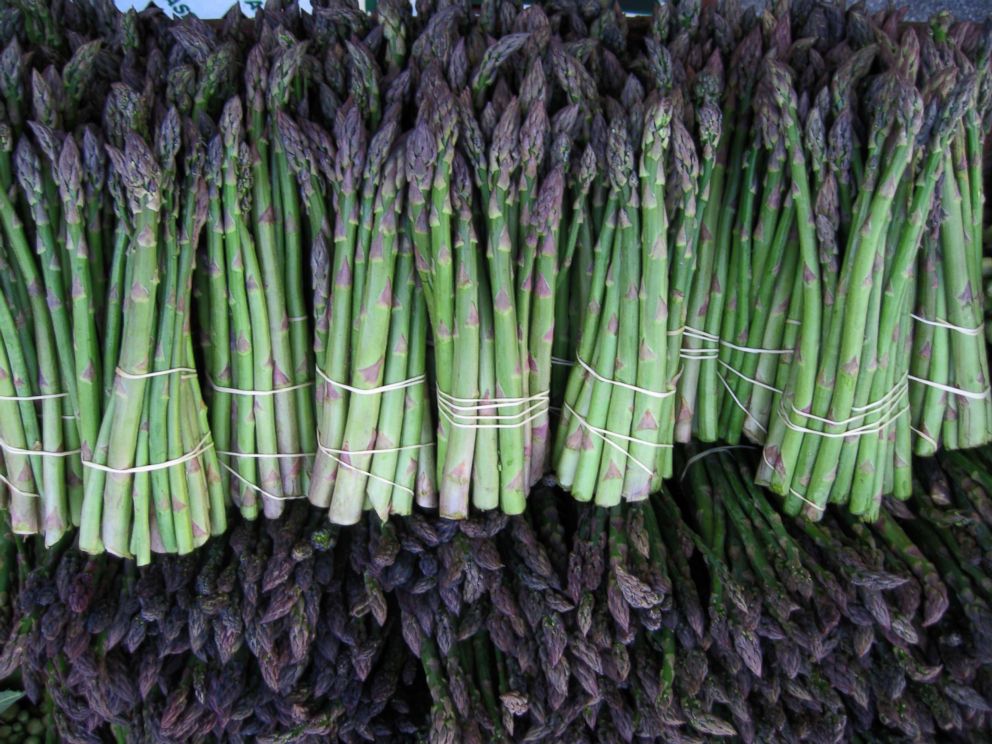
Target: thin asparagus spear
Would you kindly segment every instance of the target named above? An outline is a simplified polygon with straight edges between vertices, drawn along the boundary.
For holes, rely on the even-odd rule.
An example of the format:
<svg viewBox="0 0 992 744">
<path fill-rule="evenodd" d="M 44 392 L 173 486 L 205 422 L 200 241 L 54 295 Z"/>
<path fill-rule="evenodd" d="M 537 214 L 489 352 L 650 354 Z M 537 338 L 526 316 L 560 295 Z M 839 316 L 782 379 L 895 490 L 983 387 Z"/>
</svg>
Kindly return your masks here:
<svg viewBox="0 0 992 744">
<path fill-rule="evenodd" d="M 668 243 L 668 217 L 665 205 L 665 163 L 670 136 L 671 102 L 663 99 L 648 114 L 645 122 L 640 165 L 640 199 L 642 218 L 640 237 L 641 247 L 641 282 L 639 288 L 639 325 L 641 329 L 637 368 L 636 386 L 648 392 L 638 392 L 633 401 L 631 435 L 636 441 L 630 443 L 629 454 L 632 461 L 644 462 L 656 472 L 658 462 L 656 445 L 660 444 L 662 403 L 667 381 L 668 341 L 668 282 L 669 266 Z M 642 500 L 648 497 L 653 475 L 632 463 L 625 471 L 623 494 L 624 500 Z"/>
<path fill-rule="evenodd" d="M 512 235 L 509 228 L 507 206 L 510 198 L 511 180 L 518 165 L 519 106 L 515 98 L 504 112 L 494 133 L 490 154 L 490 198 L 487 215 L 487 255 L 492 293 L 495 344 L 499 351 L 496 357 L 496 394 L 499 399 L 519 401 L 523 392 L 522 370 L 517 333 L 517 309 L 514 302 L 513 257 Z M 511 515 L 522 513 L 526 499 L 524 487 L 526 481 L 524 449 L 524 434 L 521 423 L 526 417 L 527 404 L 513 403 L 499 406 L 500 415 L 517 417 L 503 420 L 503 426 L 499 429 L 500 505 L 503 512 Z"/>
<path fill-rule="evenodd" d="M 450 374 L 451 394 L 461 402 L 477 400 L 479 395 L 480 319 L 480 303 L 489 302 L 489 297 L 480 297 L 479 290 L 478 241 L 472 221 L 471 206 L 471 184 L 466 164 L 459 156 L 452 161 L 452 182 L 453 207 L 456 214 L 456 227 L 454 239 L 454 309 L 452 355 L 459 361 Z M 442 517 L 463 518 L 468 517 L 470 488 L 472 481 L 474 456 L 477 440 L 474 415 L 470 416 L 467 424 L 462 424 L 463 417 L 455 416 L 448 422 L 451 426 L 440 485 L 439 502 L 439 513 Z M 490 479 L 495 471 L 484 474 Z"/>
</svg>

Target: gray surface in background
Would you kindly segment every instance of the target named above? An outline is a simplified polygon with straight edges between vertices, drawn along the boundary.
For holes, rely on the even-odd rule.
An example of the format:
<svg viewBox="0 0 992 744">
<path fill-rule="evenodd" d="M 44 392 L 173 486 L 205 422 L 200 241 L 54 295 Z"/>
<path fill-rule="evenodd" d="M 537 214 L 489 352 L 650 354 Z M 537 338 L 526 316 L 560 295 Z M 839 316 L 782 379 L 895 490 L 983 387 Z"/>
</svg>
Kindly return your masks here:
<svg viewBox="0 0 992 744">
<path fill-rule="evenodd" d="M 908 18 L 912 20 L 925 20 L 942 11 L 947 10 L 951 11 L 957 18 L 980 21 L 985 19 L 992 15 L 992 0 L 897 0 L 893 4 L 887 0 L 868 0 L 868 6 L 873 10 L 885 9 L 891 5 L 902 6 L 910 8 Z M 763 6 L 768 3 L 764 0 L 743 0 L 743 6 Z"/>
</svg>

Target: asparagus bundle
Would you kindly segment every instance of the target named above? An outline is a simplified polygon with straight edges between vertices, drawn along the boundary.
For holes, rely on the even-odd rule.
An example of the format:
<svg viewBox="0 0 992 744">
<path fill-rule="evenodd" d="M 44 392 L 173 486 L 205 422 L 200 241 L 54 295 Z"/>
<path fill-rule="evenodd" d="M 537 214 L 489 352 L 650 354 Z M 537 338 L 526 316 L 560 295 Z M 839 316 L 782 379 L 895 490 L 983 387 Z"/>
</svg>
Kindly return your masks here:
<svg viewBox="0 0 992 744">
<path fill-rule="evenodd" d="M 208 270 L 200 273 L 200 314 L 206 319 L 204 349 L 209 376 L 211 427 L 223 469 L 222 482 L 247 518 L 259 514 L 259 500 L 266 517 L 280 514 L 285 500 L 305 497 L 308 488 L 309 460 L 315 449 L 312 358 L 308 316 L 303 298 L 303 250 L 299 232 L 298 199 L 284 150 L 275 134 L 276 120 L 286 102 L 303 55 L 301 44 L 282 51 L 266 70 L 266 54 L 258 44 L 249 53 L 245 74 L 246 104 L 237 97 L 228 100 L 220 118 L 221 135 L 211 143 L 209 185 L 210 232 L 202 259 Z"/>
<path fill-rule="evenodd" d="M 913 273 L 944 156 L 964 113 L 976 79 L 965 74 L 953 85 L 954 73 L 920 66 L 919 38 L 908 30 L 897 47 L 894 68 L 875 79 L 869 100 L 876 104 L 859 193 L 850 207 L 851 221 L 838 275 L 821 256 L 819 277 L 813 262 L 812 236 L 803 252 L 804 284 L 821 285 L 809 287 L 811 307 L 818 291 L 830 299 L 815 322 L 804 308 L 798 350 L 806 338 L 809 351 L 792 363 L 795 368 L 771 422 L 759 479 L 786 496 L 790 513 L 805 508 L 811 517 L 821 512 L 828 500 L 848 504 L 853 514 L 877 515 L 883 492 L 906 498 L 910 494 L 911 417 L 915 415 L 920 438 L 933 441 L 933 424 L 925 422 L 926 411 L 913 403 L 935 397 L 929 392 L 909 398 L 906 380 L 927 384 L 917 366 L 931 352 L 931 326 L 913 341 L 917 353 L 912 376 L 909 368 L 910 338 L 909 312 Z M 783 109 L 794 165 L 803 155 L 786 78 L 773 71 L 778 100 Z M 914 79 L 918 72 L 931 80 L 922 103 L 916 90 L 901 81 Z M 933 118 L 928 131 L 919 135 L 924 104 Z M 923 274 L 920 286 L 951 287 Z M 986 440 L 988 432 L 971 435 L 971 443 Z M 985 359 L 984 350 L 973 358 L 978 370 Z M 817 225 L 820 245 L 825 231 L 822 219 Z M 932 248 L 923 257 L 933 266 Z M 934 353 L 935 365 L 947 358 Z M 944 394 L 947 387 L 932 390 Z"/>
<path fill-rule="evenodd" d="M 271 187 L 279 182 L 268 177 L 269 145 L 262 132 L 263 111 L 252 111 L 252 146 L 243 142 L 241 99 L 232 97 L 226 104 L 220 120 L 221 133 L 209 145 L 208 202 L 212 231 L 207 237 L 205 261 L 210 270 L 201 276 L 201 311 L 209 321 L 209 342 L 204 345 L 210 377 L 211 428 L 224 471 L 222 480 L 245 516 L 251 518 L 259 513 L 259 500 L 266 517 L 280 514 L 285 499 L 305 497 L 305 460 L 313 445 L 312 406 L 307 391 L 310 383 L 306 336 L 301 333 L 292 349 L 285 286 L 297 297 L 302 292 L 300 272 L 290 269 L 301 261 L 299 241 L 283 241 L 283 220 L 274 218 Z M 294 317 L 294 326 L 306 325 L 306 315 Z M 290 283 L 283 281 L 283 263 Z M 282 250 L 295 253 L 291 259 Z"/>
<path fill-rule="evenodd" d="M 192 147 L 187 151 L 181 190 L 178 185 L 176 156 L 180 143 L 179 114 L 171 108 L 159 124 L 155 141 L 157 158 L 139 135 L 127 133 L 124 151 L 108 145 L 108 152 L 131 212 L 131 236 L 118 248 L 128 251 L 117 290 L 124 298 L 115 308 L 121 315 L 119 337 L 112 342 L 119 350 L 110 396 L 104 409 L 92 457 L 83 462 L 87 471 L 80 529 L 80 547 L 90 552 L 106 551 L 148 563 L 151 551 L 185 553 L 205 543 L 209 536 L 225 530 L 227 498 L 221 487 L 220 470 L 194 365 L 191 326 L 192 275 L 198 238 L 207 218 L 207 194 L 202 169 L 203 151 Z"/>
<path fill-rule="evenodd" d="M 38 7 L 39 24 L 25 29 L 27 44 L 45 44 L 46 54 L 30 55 L 5 31 L 3 59 L 3 168 L 3 304 L 3 433 L 6 480 L 10 483 L 15 530 L 41 533 L 53 545 L 70 526 L 79 526 L 81 547 L 149 560 L 151 550 L 188 551 L 225 527 L 225 500 L 193 357 L 191 289 L 195 254 L 207 215 L 201 140 L 188 125 L 183 139 L 181 112 L 165 100 L 152 112 L 161 53 L 153 43 L 144 49 L 135 34 L 135 16 L 106 16 L 120 31 L 105 47 L 95 38 L 97 10 L 61 17 Z"/>
<path fill-rule="evenodd" d="M 716 143 L 720 135 L 720 114 L 709 100 L 697 116 L 702 162 L 701 174 L 695 142 L 683 120 L 681 91 L 640 102 L 637 82 L 629 77 L 624 93 L 633 112 L 644 111 L 643 121 L 633 114 L 630 123 L 617 119 L 611 125 L 604 152 L 606 183 L 596 185 L 608 194 L 583 243 L 579 271 L 587 271 L 586 286 L 580 289 L 585 312 L 572 356 L 575 362 L 563 393 L 562 413 L 555 445 L 555 471 L 560 483 L 582 501 L 594 498 L 602 506 L 646 498 L 671 471 L 671 450 L 674 439 L 677 383 L 683 373 L 680 350 L 688 306 L 685 299 L 692 281 L 699 230 L 697 187 L 705 194 L 712 175 Z M 671 89 L 668 50 L 659 46 L 648 46 L 657 66 L 661 92 Z M 666 178 L 665 170 L 670 168 L 674 177 Z"/>
<path fill-rule="evenodd" d="M 345 101 L 335 112 L 333 136 L 308 121 L 299 126 L 288 117 L 279 118 L 280 139 L 300 184 L 308 216 L 315 297 L 314 312 L 317 331 L 314 344 L 318 377 L 317 453 L 309 493 L 310 503 L 330 509 L 331 520 L 345 525 L 357 522 L 368 502 L 384 519 L 391 513 L 409 513 L 415 500 L 426 507 L 434 504 L 434 467 L 425 371 L 427 325 L 423 291 L 416 281 L 404 196 L 407 174 L 404 148 L 397 143 L 402 89 L 387 93 L 380 111 L 380 76 L 365 46 L 349 46 L 351 85 L 362 96 Z M 333 202 L 333 214 L 326 212 L 327 201 Z"/>
</svg>

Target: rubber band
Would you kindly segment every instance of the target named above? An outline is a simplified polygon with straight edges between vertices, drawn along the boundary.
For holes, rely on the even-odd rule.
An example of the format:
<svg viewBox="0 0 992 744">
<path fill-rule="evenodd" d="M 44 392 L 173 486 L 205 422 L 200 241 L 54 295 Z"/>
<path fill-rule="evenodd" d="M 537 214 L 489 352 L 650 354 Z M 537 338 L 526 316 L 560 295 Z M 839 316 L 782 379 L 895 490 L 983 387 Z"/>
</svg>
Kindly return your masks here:
<svg viewBox="0 0 992 744">
<path fill-rule="evenodd" d="M 984 325 L 980 325 L 972 328 L 959 326 L 954 325 L 946 321 L 938 319 L 930 319 L 911 313 L 911 317 L 915 320 L 922 323 L 936 327 L 960 333 L 969 336 L 978 336 L 984 333 Z"/>
<path fill-rule="evenodd" d="M 936 449 L 939 445 L 937 441 L 933 438 L 921 430 L 920 430 L 912 426 L 910 428 L 912 432 L 916 434 L 925 440 L 929 443 Z"/>
<path fill-rule="evenodd" d="M 694 463 L 713 453 L 720 453 L 732 450 L 743 449 L 759 449 L 753 445 L 739 445 L 727 445 L 716 447 L 712 447 L 702 451 L 693 456 L 687 461 L 679 478 L 680 482 L 683 481 L 688 470 Z"/>
<path fill-rule="evenodd" d="M 645 389 L 638 386 L 607 378 L 601 375 L 585 362 L 582 358 L 577 356 L 576 361 L 588 373 L 598 381 L 633 391 L 633 392 L 661 399 L 667 398 L 675 394 L 676 390 L 674 388 L 664 392 L 659 392 Z"/>
<path fill-rule="evenodd" d="M 883 406 L 881 401 L 885 401 L 887 397 L 897 391 L 901 394 L 903 392 L 908 392 L 908 373 L 896 386 L 885 395 L 873 403 L 870 403 L 863 406 L 856 406 L 852 405 L 852 411 L 864 411 Z"/>
<path fill-rule="evenodd" d="M 16 395 L 8 396 L 4 395 L 0 395 L 0 401 L 22 402 L 39 401 L 63 398 L 67 396 L 67 393 L 61 392 L 63 393 L 57 393 L 33 395 L 22 396 Z"/>
<path fill-rule="evenodd" d="M 389 448 L 362 450 L 349 450 L 330 448 L 318 441 L 318 450 L 323 453 L 331 456 L 344 455 L 360 455 L 362 456 L 380 454 L 390 454 L 415 449 L 419 449 L 435 445 L 433 441 L 429 442 L 425 442 Z"/>
<path fill-rule="evenodd" d="M 710 333 L 706 331 L 700 330 L 687 325 L 683 327 L 683 335 L 688 337 L 694 339 L 711 343 L 719 343 L 720 339 L 719 336 Z"/>
<path fill-rule="evenodd" d="M 807 499 L 803 495 L 791 488 L 791 485 L 789 489 L 791 495 L 798 499 L 802 502 L 821 513 L 825 512 L 825 507 L 819 505 Z M 768 460 L 764 450 L 762 450 L 762 458 L 765 464 L 774 471 L 774 467 Z"/>
<path fill-rule="evenodd" d="M 343 389 L 355 394 L 362 395 L 377 395 L 414 386 L 423 383 L 426 379 L 426 375 L 423 374 L 397 382 L 391 383 L 368 389 L 359 388 L 343 383 L 338 382 L 329 377 L 320 367 L 316 367 L 316 372 L 327 383 L 335 387 Z"/>
<path fill-rule="evenodd" d="M 673 448 L 672 444 L 649 442 L 613 432 L 593 426 L 581 416 L 567 403 L 563 403 L 564 408 L 573 416 L 579 424 L 619 451 L 651 477 L 653 470 L 638 459 L 631 455 L 629 451 L 612 441 L 611 437 L 617 438 L 655 448 Z"/>
<path fill-rule="evenodd" d="M 741 346 L 723 339 L 718 336 L 705 331 L 702 331 L 689 326 L 683 326 L 684 335 L 690 338 L 709 343 L 715 343 L 730 349 L 747 353 L 784 355 L 793 353 L 793 349 L 768 349 L 757 347 L 753 347 Z M 704 351 L 700 349 L 690 349 L 686 351 Z"/>
<path fill-rule="evenodd" d="M 312 457 L 316 453 L 243 453 L 230 451 L 216 450 L 217 455 L 223 457 L 233 457 L 243 459 L 291 459 L 305 457 Z"/>
<path fill-rule="evenodd" d="M 792 413 L 818 422 L 824 425 L 836 428 L 848 425 L 855 421 L 866 417 L 876 410 L 880 410 L 891 403 L 895 399 L 901 397 L 907 390 L 905 380 L 875 401 L 863 406 L 852 406 L 852 411 L 861 411 L 861 413 L 856 413 L 843 420 L 832 420 L 809 413 L 804 412 L 792 405 Z"/>
<path fill-rule="evenodd" d="M 250 482 L 234 469 L 223 462 L 219 462 L 220 465 L 238 480 L 242 482 L 247 487 L 259 493 L 266 498 L 277 501 L 283 501 L 298 500 L 307 498 L 307 495 L 285 496 L 277 496 L 269 492 Z"/>
<path fill-rule="evenodd" d="M 870 424 L 866 424 L 843 432 L 827 432 L 814 430 L 794 424 L 780 406 L 778 413 L 788 428 L 801 433 L 830 438 L 843 438 L 855 436 L 859 437 L 868 434 L 881 432 L 909 410 L 909 406 L 907 405 L 897 410 L 895 414 L 885 411 L 888 416 Z"/>
<path fill-rule="evenodd" d="M 748 419 L 752 420 L 763 433 L 767 434 L 767 430 L 761 422 L 755 417 L 751 413 L 736 396 L 731 388 L 722 374 L 718 374 L 718 377 L 723 384 L 729 394 L 736 405 L 744 412 Z"/>
<path fill-rule="evenodd" d="M 717 360 L 719 357 L 719 351 L 716 349 L 704 349 L 682 348 L 679 354 L 680 357 L 698 361 L 709 360 Z"/>
<path fill-rule="evenodd" d="M 128 379 L 136 380 L 153 378 L 168 375 L 179 373 L 187 373 L 193 375 L 197 375 L 197 370 L 189 367 L 176 367 L 163 370 L 155 371 L 144 373 L 129 373 L 118 366 L 115 371 L 116 375 Z"/>
<path fill-rule="evenodd" d="M 792 349 L 768 349 L 757 347 L 752 347 L 740 346 L 720 338 L 719 342 L 721 346 L 746 353 L 777 355 L 786 355 L 794 353 Z"/>
<path fill-rule="evenodd" d="M 784 391 L 778 388 L 760 381 L 754 378 L 750 378 L 729 364 L 719 359 L 719 364 L 742 379 L 752 384 L 763 388 L 778 394 L 783 394 Z"/>
<path fill-rule="evenodd" d="M 215 384 L 213 380 L 208 377 L 208 384 L 214 391 L 234 395 L 239 395 L 253 397 L 266 397 L 293 391 L 313 385 L 313 381 L 307 381 L 293 385 L 276 389 L 264 391 L 256 390 L 246 390 L 227 387 Z"/>
<path fill-rule="evenodd" d="M 791 488 L 791 485 L 789 489 L 791 495 L 798 499 L 810 507 L 821 513 L 825 512 L 825 507 L 820 506 L 804 497 L 803 495 Z"/>
<path fill-rule="evenodd" d="M 68 457 L 81 453 L 80 449 L 57 451 L 36 450 L 20 448 L 10 444 L 0 439 L 0 449 L 11 454 L 18 454 L 26 456 Z"/>
<path fill-rule="evenodd" d="M 575 362 L 571 360 L 555 356 L 551 356 L 550 360 L 552 365 L 563 366 L 574 366 Z"/>
<path fill-rule="evenodd" d="M 23 497 L 32 498 L 41 498 L 40 494 L 22 491 L 13 484 L 4 474 L 0 473 L 0 480 L 11 492 Z"/>
<path fill-rule="evenodd" d="M 167 469 L 194 459 L 214 446 L 209 431 L 203 437 L 194 449 L 179 457 L 164 462 L 126 468 L 115 468 L 87 460 L 82 461 L 83 466 L 113 474 L 138 474 Z"/>
<path fill-rule="evenodd" d="M 437 391 L 439 413 L 450 423 L 457 428 L 478 430 L 485 429 L 503 429 L 520 428 L 545 415 L 549 407 L 549 391 L 544 391 L 525 398 L 479 399 L 463 398 L 450 395 L 439 389 Z M 494 408 L 514 407 L 530 403 L 527 408 L 515 414 L 500 414 L 471 413 Z M 523 419 L 512 423 L 500 423 L 509 420 Z M 462 401 L 461 405 L 451 402 Z"/>
<path fill-rule="evenodd" d="M 448 394 L 441 390 L 437 390 L 439 411 L 458 428 L 517 428 L 523 426 L 541 416 L 549 406 L 549 392 L 545 391 L 523 398 L 484 399 L 462 398 Z M 498 414 L 480 413 L 489 409 L 514 407 L 526 404 L 531 404 L 520 412 L 513 414 Z M 467 425 L 473 421 L 493 422 L 514 421 L 520 419 L 525 419 L 515 424 L 488 424 L 484 426 L 473 426 Z M 452 401 L 461 401 L 460 405 Z"/>
<path fill-rule="evenodd" d="M 986 387 L 983 392 L 977 393 L 949 386 L 936 382 L 908 375 L 908 379 L 915 382 L 932 387 L 936 389 L 973 400 L 982 400 L 989 396 L 990 392 L 990 388 Z"/>
<path fill-rule="evenodd" d="M 510 407 L 527 403 L 538 402 L 549 397 L 549 391 L 543 391 L 527 397 L 509 398 L 467 398 L 455 396 L 437 388 L 436 393 L 440 400 L 453 409 L 468 410 L 479 410 L 493 408 Z M 454 403 L 456 401 L 462 404 Z"/>
<path fill-rule="evenodd" d="M 337 462 L 341 466 L 364 475 L 371 479 L 377 480 L 400 490 L 414 496 L 415 494 L 413 490 L 403 485 L 384 477 L 376 475 L 370 472 L 349 464 L 332 454 L 328 454 L 329 457 Z"/>
</svg>

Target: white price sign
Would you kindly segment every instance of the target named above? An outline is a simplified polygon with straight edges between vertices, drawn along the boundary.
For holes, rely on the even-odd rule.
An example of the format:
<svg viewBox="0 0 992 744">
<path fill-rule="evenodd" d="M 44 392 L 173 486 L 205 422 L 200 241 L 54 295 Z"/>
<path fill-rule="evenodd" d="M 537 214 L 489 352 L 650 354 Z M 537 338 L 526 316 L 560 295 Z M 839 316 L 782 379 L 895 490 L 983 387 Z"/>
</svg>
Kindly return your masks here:
<svg viewBox="0 0 992 744">
<path fill-rule="evenodd" d="M 180 18 L 185 16 L 192 15 L 205 20 L 223 18 L 234 4 L 237 4 L 244 15 L 251 17 L 264 6 L 264 0 L 229 0 L 114 0 L 116 7 L 123 12 L 132 9 L 139 11 L 143 10 L 152 3 L 161 8 L 169 18 Z M 312 5 L 310 0 L 300 0 L 299 7 L 305 12 L 312 12 Z"/>
</svg>

